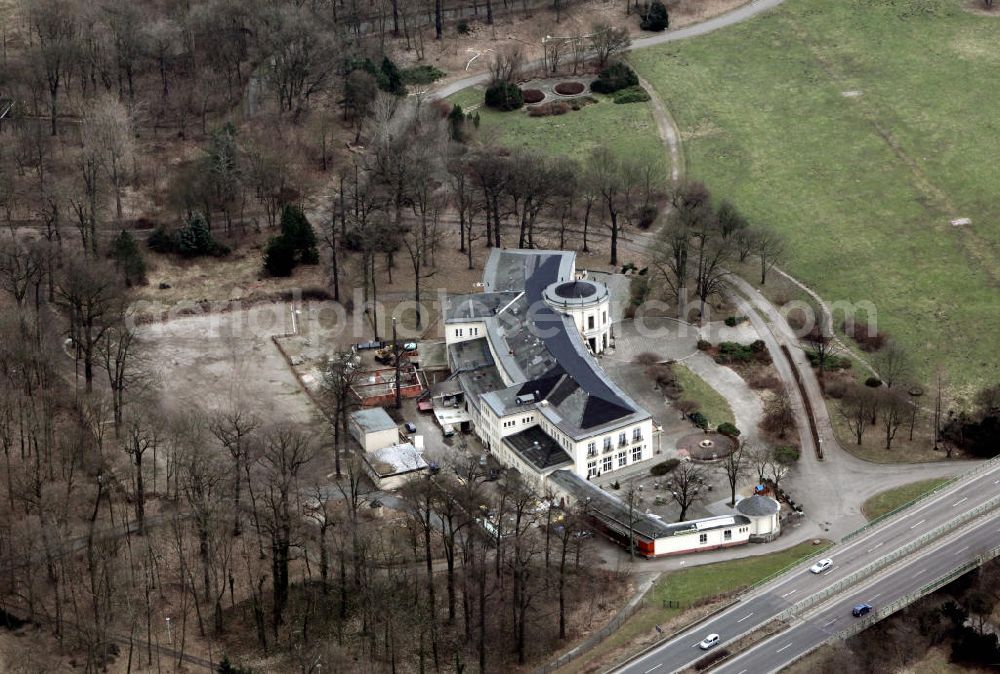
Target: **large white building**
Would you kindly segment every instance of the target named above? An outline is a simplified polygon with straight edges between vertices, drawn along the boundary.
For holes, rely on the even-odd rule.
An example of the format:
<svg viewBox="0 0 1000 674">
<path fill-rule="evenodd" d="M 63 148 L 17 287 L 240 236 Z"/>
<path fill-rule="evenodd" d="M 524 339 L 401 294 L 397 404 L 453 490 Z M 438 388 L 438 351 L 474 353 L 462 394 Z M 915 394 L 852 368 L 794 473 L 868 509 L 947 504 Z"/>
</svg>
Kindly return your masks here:
<svg viewBox="0 0 1000 674">
<path fill-rule="evenodd" d="M 612 321 L 608 288 L 575 272 L 575 253 L 562 251 L 494 249 L 485 265 L 483 281 L 484 292 L 450 299 L 443 310 L 450 367 L 464 394 L 464 403 L 472 428 L 493 455 L 542 487 L 550 473 L 564 468 L 584 478 L 611 472 L 654 456 L 652 417 L 607 377 L 593 357 L 610 346 Z"/>
</svg>

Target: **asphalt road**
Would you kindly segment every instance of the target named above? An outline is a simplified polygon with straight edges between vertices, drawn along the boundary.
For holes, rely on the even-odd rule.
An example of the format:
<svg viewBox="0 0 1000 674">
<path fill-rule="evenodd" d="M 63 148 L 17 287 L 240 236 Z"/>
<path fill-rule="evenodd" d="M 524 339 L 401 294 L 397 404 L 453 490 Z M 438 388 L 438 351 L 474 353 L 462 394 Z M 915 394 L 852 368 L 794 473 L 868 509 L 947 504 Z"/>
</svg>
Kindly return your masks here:
<svg viewBox="0 0 1000 674">
<path fill-rule="evenodd" d="M 833 635 L 847 631 L 855 619 L 851 612 L 852 607 L 864 602 L 871 605 L 876 609 L 909 595 L 937 579 L 945 577 L 956 567 L 972 560 L 984 552 L 995 547 L 1000 539 L 1000 513 L 995 512 L 973 526 L 945 539 L 913 556 L 901 565 L 893 565 L 889 571 L 841 595 L 810 614 L 787 630 L 755 645 L 713 671 L 722 674 L 761 674 L 780 670 L 802 655 L 821 645 Z"/>
<path fill-rule="evenodd" d="M 935 495 L 917 504 L 876 528 L 828 550 L 823 556 L 833 558 L 833 568 L 820 575 L 809 573 L 812 560 L 802 563 L 801 568 L 790 571 L 712 618 L 682 633 L 619 669 L 622 674 L 661 674 L 685 668 L 705 654 L 697 646 L 698 642 L 710 633 L 720 634 L 722 645 L 769 621 L 786 608 L 826 588 L 933 529 L 978 506 L 1000 494 L 1000 463 L 996 463 L 980 474 L 966 478 Z M 953 567 L 964 561 L 952 556 L 945 560 Z"/>
</svg>

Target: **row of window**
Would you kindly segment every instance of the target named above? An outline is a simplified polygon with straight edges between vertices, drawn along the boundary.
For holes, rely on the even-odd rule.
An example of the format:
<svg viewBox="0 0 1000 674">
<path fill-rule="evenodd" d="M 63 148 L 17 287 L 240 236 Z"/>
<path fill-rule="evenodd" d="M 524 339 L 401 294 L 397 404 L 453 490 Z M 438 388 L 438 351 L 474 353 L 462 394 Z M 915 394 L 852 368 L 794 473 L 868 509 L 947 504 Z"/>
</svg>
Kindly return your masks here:
<svg viewBox="0 0 1000 674">
<path fill-rule="evenodd" d="M 607 453 L 611 451 L 613 447 L 613 439 L 610 435 L 603 439 L 603 452 Z M 643 440 L 641 428 L 634 428 L 632 434 L 632 444 L 637 443 Z M 596 441 L 590 441 L 587 446 L 587 456 L 596 456 L 597 452 L 596 447 Z M 618 446 L 623 447 L 628 444 L 626 432 L 620 432 L 618 438 Z"/>
<path fill-rule="evenodd" d="M 470 327 L 468 329 L 469 335 L 474 337 L 479 335 L 479 327 Z M 455 337 L 463 337 L 465 328 L 455 328 Z"/>
<path fill-rule="evenodd" d="M 724 541 L 732 541 L 732 530 L 727 528 L 724 532 Z M 700 544 L 704 544 L 708 542 L 708 533 L 700 533 L 699 540 Z M 744 533 L 748 531 L 749 527 L 740 527 L 737 532 Z"/>
<path fill-rule="evenodd" d="M 601 473 L 611 471 L 616 467 L 614 463 L 617 463 L 617 468 L 625 467 L 628 463 L 628 454 L 625 450 L 618 453 L 616 457 L 610 455 L 604 457 L 600 462 L 600 467 L 597 461 L 591 461 L 587 463 L 588 470 L 587 477 L 593 477 Z M 636 447 L 632 449 L 632 462 L 637 462 L 642 460 L 642 447 Z"/>
</svg>

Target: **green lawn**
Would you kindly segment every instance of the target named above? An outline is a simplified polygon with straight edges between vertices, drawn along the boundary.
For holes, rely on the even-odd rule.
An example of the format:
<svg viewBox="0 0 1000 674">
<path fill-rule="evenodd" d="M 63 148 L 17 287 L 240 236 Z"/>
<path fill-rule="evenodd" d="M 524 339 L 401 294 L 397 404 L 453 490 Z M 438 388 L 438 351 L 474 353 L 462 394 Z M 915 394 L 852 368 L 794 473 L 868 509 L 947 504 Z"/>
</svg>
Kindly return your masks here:
<svg viewBox="0 0 1000 674">
<path fill-rule="evenodd" d="M 726 399 L 699 376 L 682 363 L 674 365 L 674 373 L 683 390 L 681 398 L 697 402 L 700 407 L 700 411 L 708 420 L 711 428 L 727 422 L 735 425 L 735 419 L 731 408 Z"/>
<path fill-rule="evenodd" d="M 868 520 L 872 520 L 896 509 L 905 504 L 910 502 L 950 481 L 950 478 L 935 478 L 911 483 L 879 493 L 866 500 L 862 507 L 863 513 Z"/>
<path fill-rule="evenodd" d="M 837 2 L 826 0 L 789 0 L 779 8 L 743 24 L 700 38 L 637 52 L 631 57 L 640 73 L 652 82 L 681 128 L 689 176 L 706 181 L 717 197 L 730 199 L 755 223 L 770 223 L 787 235 L 791 252 L 784 266 L 830 301 L 873 302 L 879 324 L 910 350 L 926 382 L 937 364 L 944 364 L 957 387 L 976 387 L 1000 379 L 1000 361 L 995 354 L 1000 325 L 1000 200 L 997 196 L 997 159 L 1000 155 L 1000 134 L 995 110 L 1000 109 L 1000 20 L 963 12 L 964 0 L 877 0 Z M 951 227 L 949 219 L 971 217 L 972 227 Z"/>
<path fill-rule="evenodd" d="M 477 109 L 481 119 L 480 137 L 510 148 L 532 148 L 552 156 L 568 156 L 582 161 L 586 159 L 593 148 L 605 143 L 624 157 L 647 158 L 658 166 L 661 181 L 665 181 L 667 174 L 667 155 L 658 134 L 649 103 L 616 104 L 608 97 L 595 93 L 598 103 L 588 105 L 577 111 L 572 111 L 563 115 L 546 117 L 530 117 L 525 110 L 499 112 L 483 106 Z M 447 100 L 461 105 L 465 109 L 482 104 L 484 91 L 480 88 L 469 88 L 452 96 Z"/>
<path fill-rule="evenodd" d="M 632 641 L 655 634 L 655 625 L 665 625 L 688 608 L 702 604 L 715 598 L 734 594 L 828 547 L 825 541 L 823 546 L 803 543 L 778 552 L 689 568 L 664 574 L 646 596 L 645 605 L 616 632 L 584 657 L 569 664 L 564 670 L 576 672 L 606 670 L 613 662 L 604 662 L 615 651 L 629 645 Z M 609 659 L 616 662 L 625 658 L 623 654 Z M 663 605 L 669 601 L 676 603 L 673 607 Z"/>
</svg>

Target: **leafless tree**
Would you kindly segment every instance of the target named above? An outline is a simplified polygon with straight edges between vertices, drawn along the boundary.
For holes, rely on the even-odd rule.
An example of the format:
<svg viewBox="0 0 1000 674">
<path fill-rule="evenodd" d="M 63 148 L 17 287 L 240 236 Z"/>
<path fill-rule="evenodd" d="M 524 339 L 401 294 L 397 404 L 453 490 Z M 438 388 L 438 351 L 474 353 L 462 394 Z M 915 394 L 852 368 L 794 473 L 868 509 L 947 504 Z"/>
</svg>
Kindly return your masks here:
<svg viewBox="0 0 1000 674">
<path fill-rule="evenodd" d="M 591 50 L 595 52 L 599 68 L 604 68 L 612 58 L 624 52 L 631 44 L 628 28 L 622 27 L 614 27 L 605 23 L 593 25 L 591 32 L 590 41 Z"/>
<path fill-rule="evenodd" d="M 767 270 L 780 262 L 784 257 L 786 249 L 784 239 L 775 231 L 769 228 L 757 228 L 753 234 L 753 249 L 760 262 L 761 278 L 761 285 L 765 284 Z"/>
<path fill-rule="evenodd" d="M 910 378 L 913 372 L 912 364 L 904 348 L 891 338 L 872 358 L 874 366 L 880 378 L 887 388 L 892 389 L 893 385 Z"/>
<path fill-rule="evenodd" d="M 731 491 L 731 495 L 730 506 L 735 505 L 735 494 L 737 485 L 741 478 L 745 477 L 750 459 L 747 455 L 746 442 L 739 442 L 734 450 L 723 459 L 723 465 Z"/>
<path fill-rule="evenodd" d="M 888 389 L 882 389 L 879 393 L 879 406 L 881 413 L 881 422 L 884 433 L 886 450 L 891 449 L 892 442 L 899 428 L 905 420 L 909 413 L 910 402 L 904 398 L 904 394 Z"/>
<path fill-rule="evenodd" d="M 703 469 L 693 462 L 685 461 L 679 464 L 667 479 L 666 486 L 671 497 L 680 508 L 678 522 L 684 521 L 690 507 L 704 500 L 706 493 L 706 477 Z"/>
<path fill-rule="evenodd" d="M 839 412 L 856 440 L 857 445 L 861 446 L 865 432 L 871 423 L 876 394 L 874 390 L 868 387 L 856 384 L 849 388 L 839 403 Z"/>
<path fill-rule="evenodd" d="M 346 440 L 349 414 L 360 404 L 353 390 L 359 380 L 360 374 L 354 353 L 347 351 L 333 354 L 328 359 L 326 369 L 323 376 L 323 391 L 330 398 L 333 408 L 333 419 L 335 462 L 336 477 L 341 477 L 341 456 L 343 445 Z"/>
</svg>

